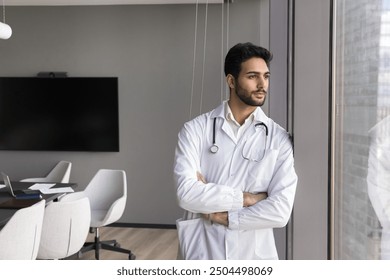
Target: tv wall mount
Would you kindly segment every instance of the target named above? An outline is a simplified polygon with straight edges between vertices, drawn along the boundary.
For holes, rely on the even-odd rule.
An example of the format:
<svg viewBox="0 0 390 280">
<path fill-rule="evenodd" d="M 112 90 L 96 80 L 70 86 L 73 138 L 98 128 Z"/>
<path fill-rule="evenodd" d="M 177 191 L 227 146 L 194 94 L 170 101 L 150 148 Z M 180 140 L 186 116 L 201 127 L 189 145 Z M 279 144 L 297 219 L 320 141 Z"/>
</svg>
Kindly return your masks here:
<svg viewBox="0 0 390 280">
<path fill-rule="evenodd" d="M 63 78 L 68 77 L 67 72 L 39 72 L 37 75 L 37 77 L 50 78 Z"/>
</svg>

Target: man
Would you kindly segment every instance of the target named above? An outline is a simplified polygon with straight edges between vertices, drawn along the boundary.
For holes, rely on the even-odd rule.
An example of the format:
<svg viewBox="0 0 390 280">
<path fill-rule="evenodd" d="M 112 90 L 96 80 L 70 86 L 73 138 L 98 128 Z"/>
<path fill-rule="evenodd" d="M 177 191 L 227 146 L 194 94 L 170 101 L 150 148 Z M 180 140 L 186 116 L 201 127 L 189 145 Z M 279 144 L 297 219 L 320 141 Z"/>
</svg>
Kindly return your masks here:
<svg viewBox="0 0 390 280">
<path fill-rule="evenodd" d="M 225 73 L 230 92 L 230 98 L 217 108 L 186 123 L 179 133 L 175 156 L 174 173 L 177 189 L 178 204 L 185 210 L 184 218 L 177 221 L 180 246 L 180 257 L 186 259 L 278 259 L 272 228 L 284 227 L 288 221 L 292 210 L 297 181 L 294 165 L 292 145 L 288 133 L 264 114 L 260 107 L 264 104 L 269 84 L 269 63 L 273 56 L 268 50 L 250 43 L 236 45 L 230 49 L 225 59 Z"/>
</svg>

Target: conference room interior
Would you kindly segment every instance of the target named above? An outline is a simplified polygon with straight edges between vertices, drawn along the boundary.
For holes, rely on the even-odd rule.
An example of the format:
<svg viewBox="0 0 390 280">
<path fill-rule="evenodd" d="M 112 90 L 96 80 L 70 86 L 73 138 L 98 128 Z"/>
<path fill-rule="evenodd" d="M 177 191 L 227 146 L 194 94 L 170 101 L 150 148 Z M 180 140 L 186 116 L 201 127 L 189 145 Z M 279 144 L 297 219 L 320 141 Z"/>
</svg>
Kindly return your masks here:
<svg viewBox="0 0 390 280">
<path fill-rule="evenodd" d="M 250 42 L 269 48 L 273 54 L 269 94 L 262 110 L 289 132 L 293 139 L 295 166 L 298 177 L 298 183 L 292 215 L 286 227 L 274 229 L 279 258 L 290 260 L 378 260 L 389 258 L 387 207 L 388 203 L 388 164 L 386 160 L 388 134 L 389 96 L 388 75 L 390 66 L 390 3 L 385 0 L 364 1 L 332 0 L 136 0 L 72 1 L 17 0 L 5 2 L 5 15 L 0 20 L 12 28 L 12 36 L 5 40 L 0 39 L 0 168 L 18 189 L 18 183 L 33 178 L 28 186 L 50 182 L 46 177 L 60 161 L 72 164 L 65 184 L 72 186 L 74 194 L 61 202 L 62 194 L 46 199 L 69 205 L 98 178 L 102 182 L 116 181 L 124 209 L 119 218 L 101 227 L 88 225 L 81 243 L 94 242 L 96 235 L 102 240 L 115 239 L 114 247 L 129 251 L 119 252 L 102 250 L 98 259 L 176 260 L 178 247 L 176 221 L 184 215 L 177 202 L 173 174 L 173 163 L 178 132 L 185 122 L 216 107 L 228 97 L 223 71 L 223 60 L 229 48 L 240 42 Z M 43 93 L 41 83 L 37 87 L 35 98 L 20 100 L 7 98 L 2 95 L 12 87 L 34 88 L 29 83 L 38 79 L 40 83 L 66 80 L 67 84 L 57 84 L 53 96 L 38 98 L 37 92 Z M 78 251 L 59 259 L 75 260 L 96 259 L 95 250 Z M 50 113 L 64 123 L 34 123 L 34 114 Z M 17 209 L 0 208 L 0 234 Z M 23 130 L 18 131 L 4 130 L 7 124 L 22 117 L 22 110 L 27 115 Z M 91 133 L 86 119 L 97 121 L 101 135 Z M 81 97 L 90 84 L 80 91 L 84 82 L 95 85 L 90 97 Z M 66 147 L 45 145 L 50 139 L 71 145 Z M 79 90 L 65 89 L 73 81 L 77 82 Z M 108 170 L 114 173 L 110 179 L 99 177 Z M 0 204 L 4 202 L 5 188 L 0 188 Z M 83 119 L 79 116 L 87 111 L 96 115 Z M 106 115 L 95 116 L 107 109 Z M 69 130 L 72 121 L 75 128 Z"/>
</svg>

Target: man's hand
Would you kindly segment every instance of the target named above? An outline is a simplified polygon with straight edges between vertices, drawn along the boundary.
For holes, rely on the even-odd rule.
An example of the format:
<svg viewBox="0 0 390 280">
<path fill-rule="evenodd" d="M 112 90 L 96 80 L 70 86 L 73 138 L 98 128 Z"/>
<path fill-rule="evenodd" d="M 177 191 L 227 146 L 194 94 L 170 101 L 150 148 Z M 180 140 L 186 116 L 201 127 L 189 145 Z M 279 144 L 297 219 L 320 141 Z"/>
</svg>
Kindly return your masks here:
<svg viewBox="0 0 390 280">
<path fill-rule="evenodd" d="M 197 177 L 198 181 L 200 181 L 204 183 L 204 184 L 208 184 L 207 183 L 203 175 L 198 171 L 197 172 Z"/>
<path fill-rule="evenodd" d="M 215 213 L 208 214 L 210 215 L 209 219 L 213 222 L 226 226 L 228 226 L 228 213 L 226 212 L 219 212 Z"/>
<path fill-rule="evenodd" d="M 203 218 L 208 220 L 213 223 L 217 223 L 226 226 L 228 226 L 228 213 L 226 212 L 216 212 L 218 213 L 202 214 L 202 216 Z"/>
<path fill-rule="evenodd" d="M 248 207 L 253 205 L 262 200 L 266 199 L 268 196 L 266 192 L 256 193 L 258 194 L 253 194 L 248 192 L 244 192 L 243 195 L 244 200 L 243 201 L 243 205 L 244 207 Z"/>
</svg>

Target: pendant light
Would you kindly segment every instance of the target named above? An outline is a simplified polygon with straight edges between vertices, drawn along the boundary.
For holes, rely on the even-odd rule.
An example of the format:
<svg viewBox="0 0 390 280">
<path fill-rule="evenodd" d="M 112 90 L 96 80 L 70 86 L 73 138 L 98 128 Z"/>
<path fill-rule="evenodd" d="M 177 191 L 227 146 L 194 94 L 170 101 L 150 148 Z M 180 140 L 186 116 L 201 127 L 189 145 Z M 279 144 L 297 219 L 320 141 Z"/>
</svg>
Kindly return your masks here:
<svg viewBox="0 0 390 280">
<path fill-rule="evenodd" d="M 3 22 L 0 22 L 0 39 L 8 39 L 10 38 L 12 34 L 12 30 L 10 26 L 9 25 L 5 23 L 5 7 L 4 0 L 3 1 Z"/>
</svg>

